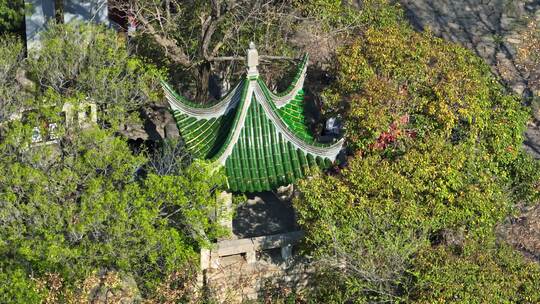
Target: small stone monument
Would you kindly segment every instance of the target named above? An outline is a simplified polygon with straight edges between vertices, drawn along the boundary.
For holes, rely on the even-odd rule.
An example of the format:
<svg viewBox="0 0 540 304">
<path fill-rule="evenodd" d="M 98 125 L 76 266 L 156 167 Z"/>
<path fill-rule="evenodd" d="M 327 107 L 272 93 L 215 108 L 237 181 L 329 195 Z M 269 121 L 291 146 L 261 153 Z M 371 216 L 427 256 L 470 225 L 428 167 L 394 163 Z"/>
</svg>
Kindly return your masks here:
<svg viewBox="0 0 540 304">
<path fill-rule="evenodd" d="M 63 106 L 62 111 L 64 114 L 66 127 L 72 127 L 76 124 L 81 128 L 85 128 L 89 127 L 93 124 L 97 123 L 97 106 L 94 102 L 88 101 L 81 102 L 76 108 L 72 103 L 66 102 Z"/>
</svg>

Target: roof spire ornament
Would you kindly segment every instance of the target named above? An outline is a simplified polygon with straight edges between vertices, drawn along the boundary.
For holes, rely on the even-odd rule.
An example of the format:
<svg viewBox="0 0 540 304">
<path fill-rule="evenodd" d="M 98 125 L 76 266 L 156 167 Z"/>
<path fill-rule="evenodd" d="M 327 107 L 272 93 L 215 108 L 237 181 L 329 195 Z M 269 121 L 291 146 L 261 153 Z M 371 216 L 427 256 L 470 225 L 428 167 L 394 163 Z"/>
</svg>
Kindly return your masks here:
<svg viewBox="0 0 540 304">
<path fill-rule="evenodd" d="M 308 56 L 303 56 L 293 82 L 285 92 L 273 93 L 259 76 L 257 68 L 258 62 L 258 54 L 254 44 L 250 42 L 250 47 L 247 51 L 247 74 L 222 100 L 206 105 L 194 103 L 179 95 L 167 83 L 162 82 L 167 99 L 187 148 L 195 157 L 207 159 L 224 167 L 230 191 L 253 192 L 272 190 L 291 183 L 309 174 L 314 167 L 327 168 L 334 162 L 343 145 L 343 139 L 329 143 L 320 143 L 308 127 L 305 121 L 303 101 L 304 93 L 302 88 L 306 76 Z"/>
<path fill-rule="evenodd" d="M 258 77 L 259 73 L 257 67 L 259 63 L 259 57 L 258 52 L 254 43 L 255 42 L 250 42 L 249 47 L 247 51 L 247 65 L 248 67 L 247 72 L 247 76 L 250 77 Z"/>
</svg>

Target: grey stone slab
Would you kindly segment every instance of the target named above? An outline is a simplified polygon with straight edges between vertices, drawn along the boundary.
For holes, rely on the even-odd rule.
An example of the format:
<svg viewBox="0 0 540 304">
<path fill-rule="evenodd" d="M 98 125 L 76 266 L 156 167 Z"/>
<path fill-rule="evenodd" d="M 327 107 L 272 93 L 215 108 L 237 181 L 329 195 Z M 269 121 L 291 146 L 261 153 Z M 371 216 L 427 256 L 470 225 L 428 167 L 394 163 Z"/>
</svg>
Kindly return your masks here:
<svg viewBox="0 0 540 304">
<path fill-rule="evenodd" d="M 49 20 L 55 18 L 55 9 L 54 0 L 25 0 L 25 4 L 30 7 L 25 17 L 27 45 L 28 49 L 31 49 L 39 46 L 39 41 L 40 33 L 44 31 Z"/>
<path fill-rule="evenodd" d="M 219 256 L 226 256 L 249 252 L 250 251 L 256 251 L 282 247 L 298 243 L 302 239 L 304 235 L 303 231 L 296 231 L 285 233 L 258 237 L 233 240 L 225 240 L 218 242 L 216 251 Z"/>
<path fill-rule="evenodd" d="M 64 22 L 66 23 L 74 21 L 84 21 L 89 22 L 102 23 L 106 25 L 110 24 L 108 17 L 108 5 L 107 0 L 64 0 Z"/>
</svg>

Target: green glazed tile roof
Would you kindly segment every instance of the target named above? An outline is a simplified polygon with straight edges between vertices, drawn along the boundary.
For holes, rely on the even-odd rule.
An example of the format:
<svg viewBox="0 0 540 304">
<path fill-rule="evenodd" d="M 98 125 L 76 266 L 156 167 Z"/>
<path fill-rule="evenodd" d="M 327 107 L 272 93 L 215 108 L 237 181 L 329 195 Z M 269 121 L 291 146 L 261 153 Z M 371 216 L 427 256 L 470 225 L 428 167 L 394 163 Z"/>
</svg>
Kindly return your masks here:
<svg viewBox="0 0 540 304">
<path fill-rule="evenodd" d="M 307 66 L 307 56 L 303 59 L 293 83 L 286 91 L 280 94 L 272 93 L 259 77 L 247 76 L 223 99 L 211 105 L 202 106 L 189 101 L 175 93 L 168 84 L 163 83 L 163 87 L 180 131 L 188 149 L 195 157 L 209 159 L 224 166 L 231 191 L 252 192 L 276 189 L 278 187 L 292 183 L 308 174 L 313 167 L 326 168 L 330 166 L 341 149 L 343 140 L 330 144 L 318 143 L 305 122 L 303 99 L 304 94 L 302 89 Z"/>
</svg>

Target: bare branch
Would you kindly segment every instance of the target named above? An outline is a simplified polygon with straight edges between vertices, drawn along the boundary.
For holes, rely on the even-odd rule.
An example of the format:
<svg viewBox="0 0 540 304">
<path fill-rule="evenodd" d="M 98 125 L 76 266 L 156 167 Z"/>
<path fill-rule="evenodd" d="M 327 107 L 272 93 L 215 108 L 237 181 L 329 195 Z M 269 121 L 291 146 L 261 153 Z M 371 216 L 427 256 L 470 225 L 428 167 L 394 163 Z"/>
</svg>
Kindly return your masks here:
<svg viewBox="0 0 540 304">
<path fill-rule="evenodd" d="M 245 61 L 245 57 L 241 56 L 222 56 L 218 57 L 209 57 L 208 60 L 213 62 L 228 61 Z M 287 56 L 276 56 L 264 55 L 260 55 L 259 58 L 262 61 L 277 60 L 296 61 L 300 58 L 296 58 Z"/>
<path fill-rule="evenodd" d="M 189 59 L 185 53 L 182 48 L 180 48 L 174 40 L 165 37 L 159 34 L 150 22 L 141 14 L 137 16 L 143 25 L 153 37 L 157 43 L 161 46 L 168 52 L 171 59 L 180 64 L 184 66 L 188 67 L 192 65 L 192 63 Z"/>
</svg>

